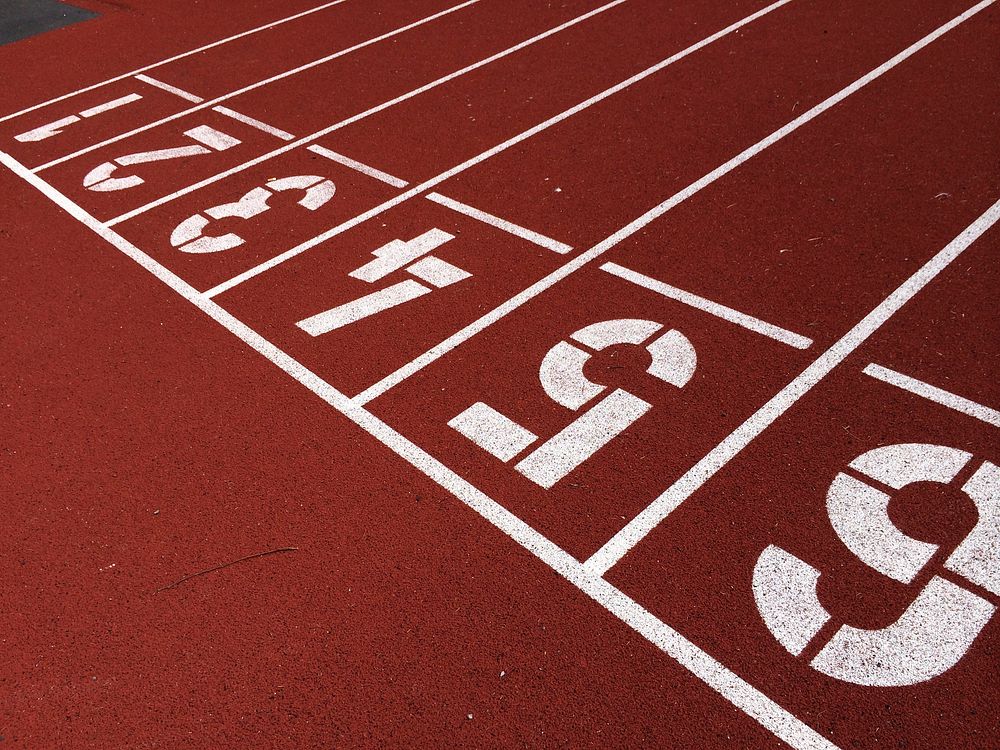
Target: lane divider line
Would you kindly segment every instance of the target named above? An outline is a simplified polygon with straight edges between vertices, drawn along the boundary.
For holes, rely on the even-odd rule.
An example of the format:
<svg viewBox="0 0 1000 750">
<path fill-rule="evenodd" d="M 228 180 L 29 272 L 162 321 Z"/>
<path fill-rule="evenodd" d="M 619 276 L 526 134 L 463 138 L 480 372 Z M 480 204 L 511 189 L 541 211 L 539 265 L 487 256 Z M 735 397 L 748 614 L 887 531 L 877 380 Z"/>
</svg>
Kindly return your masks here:
<svg viewBox="0 0 1000 750">
<path fill-rule="evenodd" d="M 37 173 L 125 139 L 217 104 L 231 99 L 269 84 L 289 77 L 403 33 L 479 2 L 481 0 L 466 0 L 461 3 L 395 29 L 294 68 L 261 80 L 206 101 L 200 98 L 194 99 L 199 105 L 172 114 L 52 160 L 33 169 Z"/>
<path fill-rule="evenodd" d="M 753 440 L 787 411 L 869 338 L 911 299 L 957 258 L 977 239 L 1000 219 L 1000 199 L 955 238 L 902 283 L 899 287 L 804 370 L 686 472 L 586 561 L 585 566 L 596 575 L 603 575 L 617 563 L 664 519 L 733 459 Z"/>
<path fill-rule="evenodd" d="M 197 182 L 112 219 L 109 226 L 128 220 L 159 206 L 276 157 L 297 147 L 315 140 L 419 95 L 496 61 L 626 2 L 626 0 L 613 1 L 492 55 L 327 127 L 301 138 L 294 142 Z M 586 101 L 537 127 L 541 130 L 594 104 L 602 99 Z M 744 24 L 775 8 L 793 0 L 779 0 L 766 9 L 739 23 Z M 615 90 L 598 96 L 604 98 L 635 81 L 631 79 L 617 86 Z M 533 129 L 516 137 L 522 140 L 539 131 Z M 514 142 L 506 142 L 499 150 L 507 149 Z M 695 49 L 689 48 L 684 54 L 689 54 Z M 736 27 L 730 27 L 725 33 L 733 31 Z M 481 155 L 477 159 L 481 160 L 489 157 Z M 656 71 L 643 71 L 647 75 Z M 443 176 L 433 184 L 447 178 Z"/>
<path fill-rule="evenodd" d="M 450 178 L 507 150 L 543 131 L 595 105 L 653 74 L 787 4 L 793 0 L 778 0 L 770 5 L 738 21 L 648 68 L 458 165 L 363 213 L 293 248 L 251 268 L 214 288 L 212 294 L 218 294 L 262 273 L 395 206 L 427 191 Z M 106 222 L 106 226 L 113 226 L 217 180 L 269 159 L 292 148 L 297 144 L 290 144 L 282 148 L 157 200 Z M 305 138 L 301 142 L 325 134 L 364 117 L 395 102 L 390 102 Z M 536 37 L 495 56 L 503 56 L 535 41 L 541 37 Z M 427 88 L 457 75 L 460 71 L 422 88 Z M 545 32 L 550 36 L 562 27 Z M 589 15 L 608 8 L 616 2 L 595 11 Z M 492 58 L 475 65 L 485 64 Z"/>
<path fill-rule="evenodd" d="M 115 247 L 286 373 L 475 512 L 693 674 L 735 706 L 796 750 L 839 750 L 838 747 L 604 579 L 591 573 L 567 552 L 367 410 L 357 404 L 306 367 L 100 221 L 4 152 L 0 152 L 0 162 L 108 243 Z"/>
<path fill-rule="evenodd" d="M 609 261 L 599 267 L 610 274 L 668 298 L 682 303 L 797 349 L 807 349 L 813 344 L 812 340 L 806 337 L 687 291 L 678 288 L 615 263 Z"/>
<path fill-rule="evenodd" d="M 432 192 L 426 195 L 427 199 L 440 205 L 444 206 L 544 248 L 559 254 L 566 254 L 572 252 L 572 246 L 561 242 L 471 206 L 448 197 L 436 192 Z"/>
<path fill-rule="evenodd" d="M 136 79 L 162 90 L 189 101 L 197 103 L 205 102 L 203 98 L 172 85 L 166 83 L 143 74 L 135 75 Z"/>
<path fill-rule="evenodd" d="M 0 123 L 36 110 L 112 83 L 134 77 L 139 74 L 206 51 L 228 43 L 312 14 L 343 3 L 348 0 L 334 0 L 308 10 L 282 18 L 277 20 L 187 51 L 159 61 L 75 90 L 0 117 Z"/>
<path fill-rule="evenodd" d="M 996 427 L 1000 427 L 1000 411 L 991 408 L 907 375 L 875 363 L 871 363 L 863 369 L 863 373 L 880 381 L 898 388 Z"/>
<path fill-rule="evenodd" d="M 216 106 L 211 108 L 216 112 L 273 136 L 286 141 L 294 140 L 295 136 L 285 131 L 226 107 L 222 106 Z"/>
<path fill-rule="evenodd" d="M 818 104 L 615 232 L 596 245 L 502 304 L 355 396 L 358 403 L 365 404 L 378 397 L 482 331 L 579 269 L 644 228 L 649 224 L 758 154 L 781 140 L 898 65 L 983 9 L 993 4 L 997 0 L 983 0 L 975 6 L 943 25 L 868 73 Z M 227 282 L 229 288 L 301 252 L 298 247 L 257 266 Z M 380 212 L 379 207 L 359 217 L 362 221 Z M 361 222 L 352 220 L 340 226 L 347 228 Z M 447 173 L 449 177 L 465 168 L 461 166 Z M 403 196 L 420 191 L 423 186 L 419 186 Z M 338 227 L 328 233 L 337 234 Z"/>
<path fill-rule="evenodd" d="M 316 144 L 306 147 L 309 151 L 380 181 L 400 189 L 404 188 L 410 183 L 376 168 Z"/>
</svg>

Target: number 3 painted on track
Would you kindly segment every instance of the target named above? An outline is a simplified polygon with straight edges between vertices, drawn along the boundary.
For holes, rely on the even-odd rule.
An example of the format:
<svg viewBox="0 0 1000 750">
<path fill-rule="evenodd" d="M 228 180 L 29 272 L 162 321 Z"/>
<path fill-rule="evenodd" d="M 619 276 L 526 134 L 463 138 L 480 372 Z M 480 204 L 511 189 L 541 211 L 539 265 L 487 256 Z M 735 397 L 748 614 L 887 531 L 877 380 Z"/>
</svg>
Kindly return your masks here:
<svg viewBox="0 0 1000 750">
<path fill-rule="evenodd" d="M 298 175 L 284 178 L 273 178 L 267 181 L 263 187 L 254 188 L 236 201 L 209 208 L 204 212 L 209 218 L 196 213 L 181 222 L 173 231 L 170 238 L 171 245 L 186 253 L 199 254 L 222 252 L 243 245 L 246 241 L 234 232 L 216 236 L 202 234 L 205 228 L 214 220 L 233 218 L 250 219 L 269 210 L 268 200 L 276 193 L 293 190 L 303 190 L 304 194 L 297 204 L 314 212 L 331 200 L 337 189 L 331 180 L 312 175 Z"/>
<path fill-rule="evenodd" d="M 995 612 L 996 607 L 978 594 L 935 574 L 896 622 L 880 630 L 866 630 L 843 624 L 812 660 L 810 665 L 825 675 L 863 686 L 906 686 L 926 681 L 947 671 L 961 659 Z M 939 546 L 908 537 L 888 517 L 890 494 L 848 474 L 838 473 L 827 492 L 827 509 L 832 525 L 843 543 L 867 566 L 901 583 L 911 583 L 937 551 Z M 820 571 L 779 547 L 771 544 L 759 556 L 753 574 L 753 589 L 757 607 L 771 633 L 792 655 L 799 655 L 831 617 L 816 595 Z M 974 528 L 944 563 L 944 568 L 991 593 L 1000 596 L 1000 468 L 985 461 L 961 488 L 976 505 L 980 517 Z M 915 482 L 951 483 L 972 458 L 971 453 L 944 446 L 912 443 L 886 446 L 868 451 L 850 462 L 850 468 L 895 491 Z"/>
</svg>

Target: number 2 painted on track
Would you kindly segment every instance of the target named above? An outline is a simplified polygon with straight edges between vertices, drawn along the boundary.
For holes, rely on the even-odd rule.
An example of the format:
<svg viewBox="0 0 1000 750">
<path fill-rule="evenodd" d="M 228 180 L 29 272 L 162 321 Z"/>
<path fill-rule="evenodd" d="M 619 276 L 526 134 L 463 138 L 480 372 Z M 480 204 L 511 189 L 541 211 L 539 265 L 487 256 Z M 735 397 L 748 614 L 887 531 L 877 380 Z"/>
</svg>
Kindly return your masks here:
<svg viewBox="0 0 1000 750">
<path fill-rule="evenodd" d="M 144 184 L 145 180 L 136 174 L 123 177 L 113 176 L 120 166 L 126 166 L 184 158 L 224 151 L 240 144 L 241 140 L 206 125 L 201 125 L 183 133 L 199 144 L 129 154 L 101 164 L 90 171 L 83 179 L 83 185 L 89 190 L 96 192 L 110 192 L 128 189 Z"/>
<path fill-rule="evenodd" d="M 842 625 L 811 661 L 812 668 L 837 679 L 864 686 L 906 686 L 932 679 L 957 664 L 995 613 L 995 606 L 978 594 L 937 574 L 933 576 L 895 623 L 877 631 Z M 841 471 L 828 489 L 826 505 L 834 530 L 845 546 L 870 568 L 901 583 L 911 583 L 937 551 L 939 546 L 913 538 L 900 531 L 888 516 L 890 494 L 864 481 Z M 757 607 L 769 630 L 788 652 L 798 656 L 831 618 L 817 597 L 818 570 L 774 544 L 762 551 L 753 571 L 753 589 Z M 973 529 L 942 565 L 945 569 L 1000 597 L 1000 468 L 985 460 L 960 489 L 975 503 L 980 518 Z M 972 458 L 970 453 L 945 446 L 909 443 L 874 448 L 851 461 L 850 468 L 886 488 L 897 490 L 915 482 L 951 483 Z"/>
</svg>

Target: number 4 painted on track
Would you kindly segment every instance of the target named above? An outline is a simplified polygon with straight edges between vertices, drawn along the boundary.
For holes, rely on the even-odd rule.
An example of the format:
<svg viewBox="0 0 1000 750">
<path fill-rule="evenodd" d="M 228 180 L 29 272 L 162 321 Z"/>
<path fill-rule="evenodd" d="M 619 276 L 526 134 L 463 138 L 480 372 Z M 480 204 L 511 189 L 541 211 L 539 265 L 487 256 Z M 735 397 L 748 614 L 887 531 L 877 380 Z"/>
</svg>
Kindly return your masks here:
<svg viewBox="0 0 1000 750">
<path fill-rule="evenodd" d="M 299 321 L 296 325 L 312 336 L 319 336 L 433 292 L 431 287 L 442 288 L 471 277 L 470 273 L 429 253 L 452 240 L 454 236 L 436 227 L 409 241 L 395 240 L 373 251 L 375 259 L 352 271 L 348 276 L 371 284 L 405 267 L 407 272 L 430 286 L 411 279 L 406 279 L 344 304 Z"/>
</svg>

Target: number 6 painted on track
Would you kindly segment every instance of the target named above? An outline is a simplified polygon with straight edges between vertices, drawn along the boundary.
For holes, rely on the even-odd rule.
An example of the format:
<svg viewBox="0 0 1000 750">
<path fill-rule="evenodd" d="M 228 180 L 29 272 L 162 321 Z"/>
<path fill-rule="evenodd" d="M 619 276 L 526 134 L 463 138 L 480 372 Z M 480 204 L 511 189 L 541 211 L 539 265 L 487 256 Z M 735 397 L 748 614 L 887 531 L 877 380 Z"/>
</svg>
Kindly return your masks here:
<svg viewBox="0 0 1000 750">
<path fill-rule="evenodd" d="M 540 486 L 549 489 L 631 425 L 652 407 L 649 403 L 621 389 L 616 389 L 514 465 L 517 471 Z M 654 338 L 663 327 L 660 323 L 639 319 L 615 319 L 592 324 L 573 333 L 571 339 L 595 352 L 617 344 L 643 345 L 653 357 L 647 373 L 680 389 L 689 381 L 695 371 L 697 360 L 694 346 L 676 329 Z M 584 376 L 583 368 L 593 353 L 566 341 L 559 341 L 544 357 L 539 370 L 539 376 L 543 390 L 553 401 L 575 412 L 606 390 L 606 386 L 593 383 Z M 507 462 L 538 439 L 536 435 L 482 402 L 477 402 L 449 422 L 451 427 L 502 461 Z"/>
<path fill-rule="evenodd" d="M 866 630 L 843 624 L 812 660 L 810 666 L 831 677 L 864 686 L 908 686 L 931 679 L 950 669 L 961 659 L 995 612 L 995 606 L 979 595 L 935 574 L 896 622 L 880 630 Z M 937 552 L 938 546 L 905 535 L 891 520 L 888 513 L 890 494 L 846 473 L 838 473 L 827 493 L 827 508 L 833 527 L 844 544 L 867 566 L 899 582 L 910 583 Z M 799 655 L 831 617 L 816 595 L 820 571 L 779 547 L 771 544 L 759 556 L 753 574 L 753 590 L 758 609 L 772 635 L 793 655 Z M 961 489 L 978 507 L 979 522 L 943 564 L 945 568 L 994 594 L 1000 596 L 1000 468 L 985 461 Z M 849 467 L 888 488 L 898 490 L 914 482 L 950 483 L 973 457 L 969 453 L 949 447 L 927 444 L 899 444 L 872 449 L 852 461 Z"/>
</svg>

